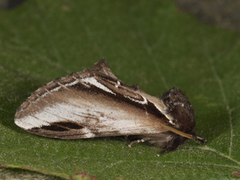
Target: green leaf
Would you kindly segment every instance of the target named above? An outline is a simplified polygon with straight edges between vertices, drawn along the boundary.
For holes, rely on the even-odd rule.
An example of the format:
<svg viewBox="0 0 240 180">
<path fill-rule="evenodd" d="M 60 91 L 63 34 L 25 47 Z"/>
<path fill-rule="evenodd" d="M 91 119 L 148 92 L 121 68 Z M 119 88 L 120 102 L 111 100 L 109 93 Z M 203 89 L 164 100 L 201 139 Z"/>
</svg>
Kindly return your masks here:
<svg viewBox="0 0 240 180">
<path fill-rule="evenodd" d="M 0 11 L 0 133 L 0 164 L 6 164 L 18 167 L 26 166 L 35 169 L 44 169 L 48 172 L 72 175 L 76 168 L 100 179 L 230 179 L 236 178 L 232 171 L 240 172 L 240 77 L 240 49 L 239 32 L 233 32 L 209 26 L 178 10 L 174 3 L 166 0 L 142 1 L 112 1 L 108 0 L 70 1 L 63 0 L 53 1 L 41 0 L 43 1 L 27 1 L 13 11 Z M 115 75 L 120 79 L 130 85 L 137 83 L 146 92 L 157 97 L 174 86 L 178 86 L 188 96 L 194 108 L 197 121 L 197 134 L 204 137 L 209 141 L 205 147 L 193 142 L 187 143 L 181 146 L 175 151 L 156 157 L 160 149 L 146 144 L 137 144 L 130 148 L 126 145 L 130 142 L 113 138 L 102 138 L 83 140 L 59 140 L 40 137 L 24 131 L 14 124 L 14 114 L 19 105 L 37 88 L 55 78 L 65 76 L 70 73 L 80 71 L 91 66 L 102 58 L 106 59 Z"/>
</svg>

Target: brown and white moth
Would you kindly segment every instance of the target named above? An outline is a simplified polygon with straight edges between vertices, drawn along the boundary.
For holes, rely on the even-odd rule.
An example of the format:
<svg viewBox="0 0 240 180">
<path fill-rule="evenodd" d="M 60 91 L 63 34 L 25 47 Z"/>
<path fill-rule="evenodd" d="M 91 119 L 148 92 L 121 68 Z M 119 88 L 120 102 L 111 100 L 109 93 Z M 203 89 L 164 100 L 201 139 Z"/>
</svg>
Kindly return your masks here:
<svg viewBox="0 0 240 180">
<path fill-rule="evenodd" d="M 44 85 L 31 94 L 23 104 L 18 109 L 15 115 L 15 124 L 24 129 L 32 133 L 43 136 L 52 138 L 69 139 L 79 139 L 112 136 L 125 136 L 134 135 L 138 137 L 138 140 L 131 142 L 129 146 L 135 143 L 143 142 L 147 141 L 152 144 L 164 149 L 158 155 L 174 150 L 189 139 L 192 140 L 198 140 L 205 144 L 205 139 L 195 134 L 195 121 L 193 109 L 188 99 L 178 88 L 174 88 L 163 94 L 161 98 L 154 97 L 143 92 L 138 85 L 128 86 L 120 80 L 113 74 L 105 60 L 103 59 L 90 68 L 77 73 L 73 73 L 67 76 L 52 81 Z"/>
</svg>

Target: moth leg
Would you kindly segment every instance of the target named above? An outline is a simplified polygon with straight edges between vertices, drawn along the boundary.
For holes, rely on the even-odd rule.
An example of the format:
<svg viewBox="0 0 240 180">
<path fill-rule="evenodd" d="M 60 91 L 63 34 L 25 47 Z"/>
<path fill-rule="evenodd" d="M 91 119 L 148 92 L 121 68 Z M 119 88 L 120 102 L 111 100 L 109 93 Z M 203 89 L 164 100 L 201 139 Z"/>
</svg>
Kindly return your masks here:
<svg viewBox="0 0 240 180">
<path fill-rule="evenodd" d="M 137 140 L 131 142 L 128 146 L 131 147 L 133 144 L 138 143 L 142 143 L 150 140 L 150 138 L 145 138 Z"/>
<path fill-rule="evenodd" d="M 157 153 L 157 155 L 158 157 L 165 153 L 175 150 L 177 147 L 173 147 L 165 149 L 159 153 Z"/>
<path fill-rule="evenodd" d="M 165 153 L 172 151 L 175 151 L 173 150 L 177 149 L 177 147 L 181 144 L 183 144 L 186 140 L 186 139 L 179 137 L 181 138 L 177 138 L 167 145 L 164 149 L 165 150 L 163 150 L 159 153 L 157 155 L 158 157 Z"/>
</svg>

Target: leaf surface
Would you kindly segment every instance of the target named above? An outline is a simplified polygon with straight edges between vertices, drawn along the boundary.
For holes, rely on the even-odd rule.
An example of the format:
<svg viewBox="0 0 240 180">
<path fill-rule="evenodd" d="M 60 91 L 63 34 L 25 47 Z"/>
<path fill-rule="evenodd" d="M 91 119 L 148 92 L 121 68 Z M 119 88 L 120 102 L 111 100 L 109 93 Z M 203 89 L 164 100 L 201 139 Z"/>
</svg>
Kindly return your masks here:
<svg viewBox="0 0 240 180">
<path fill-rule="evenodd" d="M 111 1 L 107 0 L 95 1 L 50 1 L 27 1 L 13 11 L 0 11 L 0 127 L 1 137 L 0 164 L 13 164 L 20 167 L 25 166 L 46 170 L 50 172 L 72 174 L 76 168 L 83 170 L 100 179 L 115 179 L 120 177 L 125 179 L 234 179 L 233 171 L 240 172 L 240 100 L 240 68 L 239 64 L 240 50 L 239 32 L 227 31 L 212 27 L 202 23 L 178 10 L 173 2 L 164 0 L 158 1 Z M 50 139 L 33 135 L 21 129 L 14 124 L 14 114 L 19 105 L 35 90 L 42 85 L 58 77 L 62 77 L 72 72 L 77 72 L 89 67 L 104 57 L 116 76 L 129 85 L 137 83 L 145 92 L 155 96 L 160 96 L 172 87 L 179 87 L 189 98 L 194 108 L 197 121 L 197 134 L 205 137 L 208 141 L 207 146 L 201 146 L 193 142 L 186 143 L 173 152 L 156 157 L 160 149 L 146 144 L 138 144 L 130 148 L 126 145 L 130 143 L 117 138 L 102 138 L 83 140 L 62 140 Z"/>
</svg>

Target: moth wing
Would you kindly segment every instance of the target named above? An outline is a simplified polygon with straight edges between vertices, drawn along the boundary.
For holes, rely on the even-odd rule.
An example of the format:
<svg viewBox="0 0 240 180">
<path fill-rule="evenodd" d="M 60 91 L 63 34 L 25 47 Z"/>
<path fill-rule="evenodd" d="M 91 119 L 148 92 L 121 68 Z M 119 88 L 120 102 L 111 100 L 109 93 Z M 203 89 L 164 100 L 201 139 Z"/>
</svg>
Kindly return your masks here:
<svg viewBox="0 0 240 180">
<path fill-rule="evenodd" d="M 133 135 L 154 134 L 166 131 L 168 130 L 162 127 L 158 117 L 148 113 L 144 110 L 136 107 L 129 103 L 115 99 L 108 95 L 91 91 L 84 90 L 80 91 L 70 87 L 69 90 L 65 89 L 61 89 L 61 92 L 57 91 L 49 93 L 40 99 L 34 102 L 23 111 L 18 111 L 16 115 L 15 122 L 17 125 L 30 132 L 40 135 L 54 138 L 69 139 L 76 139 L 97 137 L 112 136 Z"/>
<path fill-rule="evenodd" d="M 56 79 L 49 83 L 41 87 L 32 94 L 18 109 L 15 116 L 15 123 L 19 126 L 28 131 L 36 134 L 48 137 L 66 139 L 76 139 L 97 137 L 131 135 L 158 134 L 169 130 L 161 125 L 165 122 L 164 115 L 159 112 L 159 107 L 148 101 L 141 93 L 144 93 L 136 86 L 128 86 L 116 78 L 108 66 L 104 59 L 91 68 L 75 74 L 71 74 L 66 77 L 60 79 Z M 159 102 L 161 101 L 156 98 Z"/>
</svg>

